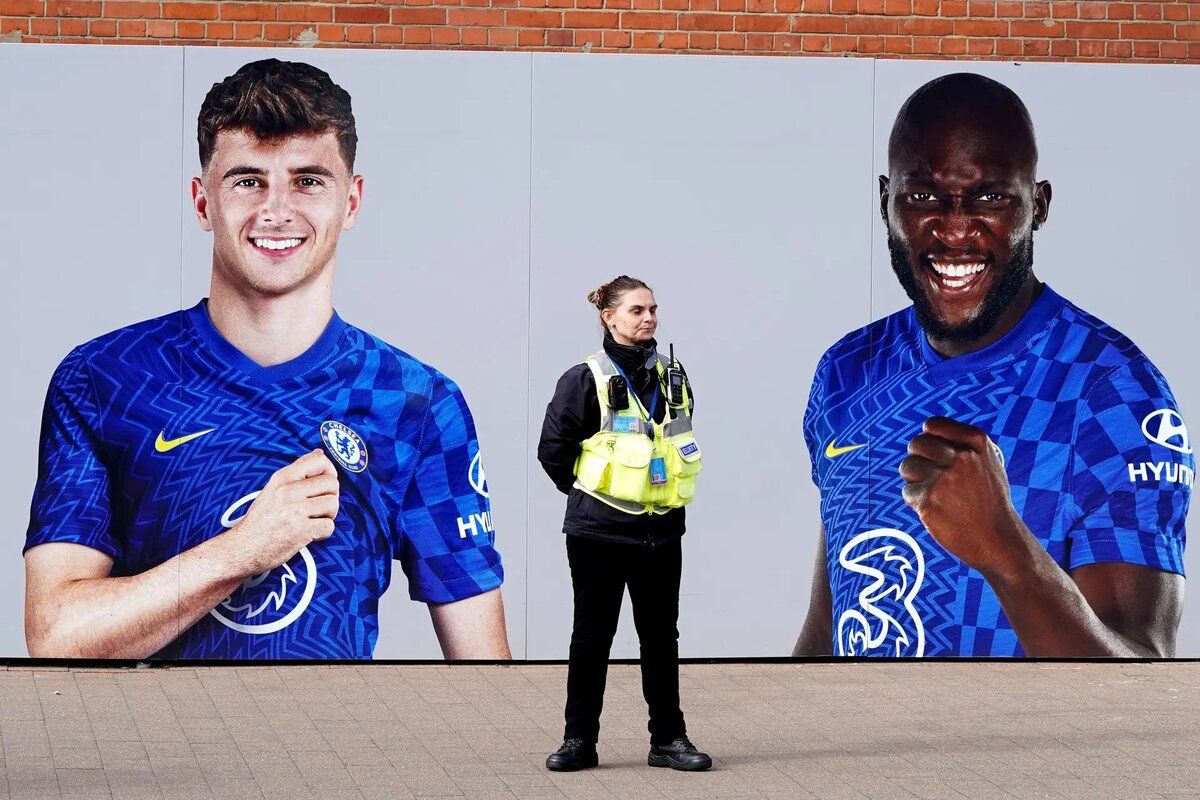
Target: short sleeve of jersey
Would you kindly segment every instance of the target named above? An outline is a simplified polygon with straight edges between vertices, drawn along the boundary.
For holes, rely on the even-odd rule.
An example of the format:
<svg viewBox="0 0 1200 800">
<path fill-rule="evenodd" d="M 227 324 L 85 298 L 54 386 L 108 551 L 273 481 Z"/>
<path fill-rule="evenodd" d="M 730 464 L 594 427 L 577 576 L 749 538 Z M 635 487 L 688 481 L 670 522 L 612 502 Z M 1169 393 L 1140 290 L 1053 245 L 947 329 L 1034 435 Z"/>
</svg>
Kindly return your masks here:
<svg viewBox="0 0 1200 800">
<path fill-rule="evenodd" d="M 1184 575 L 1185 520 L 1188 512 L 1195 462 L 1179 410 L 1166 382 L 1153 366 L 1141 359 L 1108 372 L 1089 392 L 1078 415 L 1070 478 L 1071 495 L 1078 518 L 1068 531 L 1069 568 L 1100 562 L 1126 562 Z"/>
<path fill-rule="evenodd" d="M 499 587 L 504 580 L 500 555 L 495 548 L 491 511 L 475 428 L 465 400 L 455 383 L 435 372 L 432 394 L 421 432 L 418 461 L 402 502 L 400 526 L 401 540 L 397 548 L 402 567 L 408 578 L 411 599 L 429 603 L 446 603 L 468 598 Z"/>
<path fill-rule="evenodd" d="M 111 516 L 108 472 L 102 461 L 99 446 L 99 412 L 86 362 L 79 350 L 74 350 L 57 368 L 51 380 L 43 412 L 40 440 L 38 475 L 31 508 L 31 516 L 24 549 L 51 542 L 65 542 L 88 546 L 117 558 L 121 550 L 109 531 Z"/>
<path fill-rule="evenodd" d="M 823 410 L 825 384 L 831 351 L 827 351 L 818 363 L 813 380 L 803 420 L 803 433 L 810 457 L 812 481 L 819 486 L 817 472 L 821 447 L 817 430 L 817 420 Z"/>
</svg>

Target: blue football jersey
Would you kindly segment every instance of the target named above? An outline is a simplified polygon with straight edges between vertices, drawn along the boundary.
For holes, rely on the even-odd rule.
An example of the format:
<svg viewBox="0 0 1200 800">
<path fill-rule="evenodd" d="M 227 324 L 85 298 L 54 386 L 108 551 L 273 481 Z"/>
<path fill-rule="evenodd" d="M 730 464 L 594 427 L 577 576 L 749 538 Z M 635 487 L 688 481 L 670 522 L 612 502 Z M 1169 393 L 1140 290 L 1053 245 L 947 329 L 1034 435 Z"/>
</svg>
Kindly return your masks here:
<svg viewBox="0 0 1200 800">
<path fill-rule="evenodd" d="M 910 307 L 846 336 L 825 353 L 817 368 L 803 427 L 819 492 L 833 610 L 834 653 L 845 655 L 912 656 L 1021 656 L 1023 649 L 985 578 L 942 549 L 903 500 L 899 465 L 926 418 L 942 415 L 987 431 L 1008 474 L 1013 505 L 1025 524 L 1065 571 L 1097 562 L 1127 562 L 1183 575 L 1184 530 L 1195 463 L 1181 415 L 1164 377 L 1130 340 L 1045 287 L 1021 321 L 1001 340 L 977 352 L 946 360 L 933 350 Z"/>
<path fill-rule="evenodd" d="M 75 348 L 57 368 L 50 385 L 43 418 L 39 469 L 25 549 L 49 542 L 75 542 L 113 557 L 113 577 L 142 573 L 237 524 L 273 472 L 320 447 L 337 467 L 340 484 L 340 506 L 332 536 L 303 548 L 288 563 L 248 580 L 158 654 L 162 658 L 251 659 L 370 658 L 378 636 L 378 599 L 391 583 L 393 559 L 401 562 L 413 600 L 440 603 L 464 599 L 501 586 L 503 578 L 474 424 L 457 385 L 431 367 L 334 316 L 318 340 L 303 355 L 279 365 L 260 367 L 219 335 L 203 302 L 192 308 L 121 329 Z"/>
</svg>

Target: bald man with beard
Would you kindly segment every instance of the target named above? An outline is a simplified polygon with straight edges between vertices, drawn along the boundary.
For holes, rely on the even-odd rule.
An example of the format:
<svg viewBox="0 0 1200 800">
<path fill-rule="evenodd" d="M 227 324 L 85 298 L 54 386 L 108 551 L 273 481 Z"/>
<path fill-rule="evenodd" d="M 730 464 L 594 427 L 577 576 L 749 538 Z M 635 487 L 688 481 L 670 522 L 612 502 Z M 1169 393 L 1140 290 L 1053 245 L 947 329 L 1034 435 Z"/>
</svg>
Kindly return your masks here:
<svg viewBox="0 0 1200 800">
<path fill-rule="evenodd" d="M 1048 222 L 1052 185 L 1037 178 L 1038 150 L 1030 115 L 1019 97 L 1004 85 L 977 74 L 952 74 L 925 83 L 902 106 L 889 138 L 887 175 L 879 178 L 880 202 L 894 272 L 913 305 L 842 338 L 818 363 L 803 427 L 821 497 L 821 531 L 809 610 L 794 655 L 924 656 L 1173 657 L 1184 592 L 1184 528 L 1195 464 L 1183 419 L 1164 377 L 1132 341 L 1059 295 L 1034 274 L 1033 235 Z"/>
</svg>

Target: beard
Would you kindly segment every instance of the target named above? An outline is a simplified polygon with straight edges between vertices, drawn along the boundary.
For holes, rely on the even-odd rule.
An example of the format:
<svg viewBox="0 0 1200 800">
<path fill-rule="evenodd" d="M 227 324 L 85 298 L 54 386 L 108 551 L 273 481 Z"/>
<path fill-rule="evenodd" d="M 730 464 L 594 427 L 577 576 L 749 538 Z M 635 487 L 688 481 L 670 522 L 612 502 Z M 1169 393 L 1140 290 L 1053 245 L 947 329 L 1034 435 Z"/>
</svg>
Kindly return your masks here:
<svg viewBox="0 0 1200 800">
<path fill-rule="evenodd" d="M 957 326 L 948 325 L 937 316 L 914 266 L 908 256 L 907 248 L 888 231 L 888 244 L 892 268 L 905 292 L 912 302 L 917 319 L 929 338 L 959 344 L 976 341 L 991 331 L 1016 297 L 1032 272 L 1033 258 L 1033 237 L 1031 231 L 1015 245 L 1008 261 L 1000 267 L 1002 271 L 999 281 L 987 292 L 975 317 Z"/>
</svg>

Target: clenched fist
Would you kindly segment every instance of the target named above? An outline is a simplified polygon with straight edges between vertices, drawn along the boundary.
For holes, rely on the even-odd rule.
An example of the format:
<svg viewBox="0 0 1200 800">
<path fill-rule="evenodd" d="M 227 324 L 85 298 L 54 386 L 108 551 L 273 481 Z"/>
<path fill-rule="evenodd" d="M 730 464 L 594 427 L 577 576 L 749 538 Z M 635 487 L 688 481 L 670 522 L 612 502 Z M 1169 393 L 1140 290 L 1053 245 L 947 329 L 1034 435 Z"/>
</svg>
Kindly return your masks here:
<svg viewBox="0 0 1200 800">
<path fill-rule="evenodd" d="M 335 467 L 321 450 L 314 450 L 274 473 L 252 503 L 244 516 L 230 532 L 238 537 L 247 575 L 258 575 L 284 563 L 310 542 L 327 539 L 332 533 L 339 505 L 339 484 Z"/>
<path fill-rule="evenodd" d="M 922 432 L 909 443 L 907 457 L 900 462 L 899 472 L 905 483 L 902 491 L 905 502 L 915 510 L 925 528 L 944 548 L 969 566 L 986 573 L 1004 572 L 1015 563 L 1028 546 L 1031 536 L 1011 503 L 1008 479 L 994 446 L 983 430 L 943 417 L 932 417 L 924 423 Z"/>
</svg>

